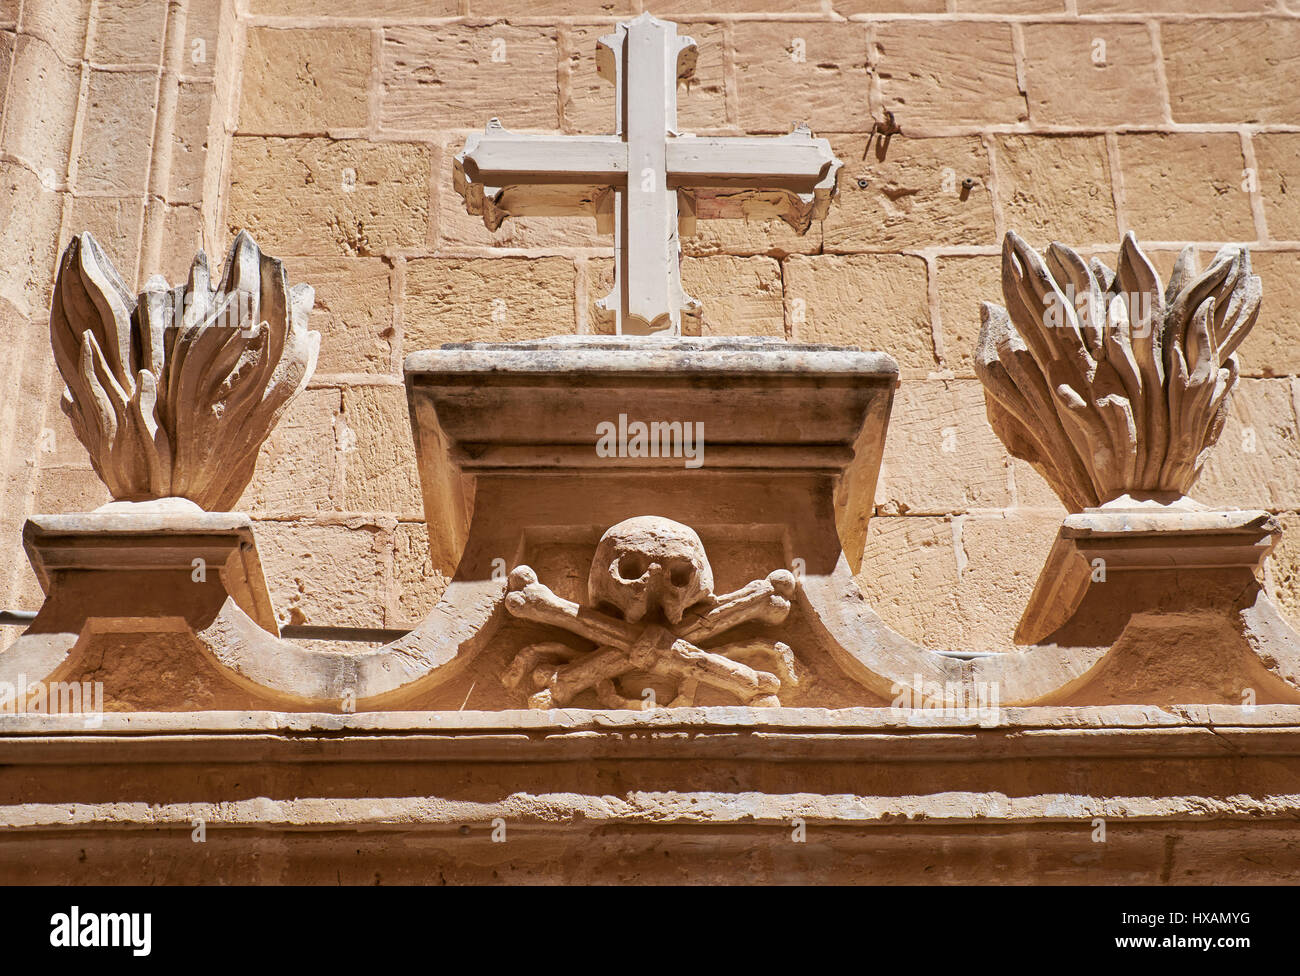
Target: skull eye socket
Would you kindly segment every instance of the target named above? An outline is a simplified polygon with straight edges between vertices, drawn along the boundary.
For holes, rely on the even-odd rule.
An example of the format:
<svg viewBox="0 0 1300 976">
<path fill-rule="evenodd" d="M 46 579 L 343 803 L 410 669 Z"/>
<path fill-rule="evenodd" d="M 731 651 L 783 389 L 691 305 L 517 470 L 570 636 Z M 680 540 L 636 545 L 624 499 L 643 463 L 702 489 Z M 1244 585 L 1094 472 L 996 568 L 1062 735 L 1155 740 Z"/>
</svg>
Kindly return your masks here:
<svg viewBox="0 0 1300 976">
<path fill-rule="evenodd" d="M 637 580 L 644 575 L 648 567 L 647 559 L 639 553 L 626 553 L 618 559 L 617 570 L 621 579 L 629 581 Z"/>
<path fill-rule="evenodd" d="M 674 587 L 683 588 L 689 585 L 695 579 L 695 567 L 687 562 L 680 562 L 671 566 L 669 570 L 669 578 L 671 583 Z"/>
</svg>

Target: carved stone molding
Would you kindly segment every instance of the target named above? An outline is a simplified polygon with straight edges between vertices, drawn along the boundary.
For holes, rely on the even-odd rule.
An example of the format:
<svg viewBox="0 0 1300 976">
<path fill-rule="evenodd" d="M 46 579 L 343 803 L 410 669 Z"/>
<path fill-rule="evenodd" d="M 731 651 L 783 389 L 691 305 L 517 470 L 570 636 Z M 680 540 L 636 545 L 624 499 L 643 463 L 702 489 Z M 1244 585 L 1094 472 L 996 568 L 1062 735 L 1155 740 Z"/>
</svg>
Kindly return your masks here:
<svg viewBox="0 0 1300 976">
<path fill-rule="evenodd" d="M 0 681 L 94 674 L 109 709 L 195 711 L 217 709 L 478 711 L 628 709 L 675 715 L 687 707 L 890 708 L 910 723 L 958 713 L 977 725 L 1000 725 L 1004 708 L 1021 704 L 1088 705 L 1240 702 L 1245 688 L 1262 704 L 1300 701 L 1300 637 L 1280 622 L 1252 573 L 1276 530 L 1266 516 L 1212 517 L 1190 503 L 1143 502 L 1145 514 L 1122 514 L 1118 502 L 1074 524 L 1040 590 L 1048 602 L 1086 606 L 1083 623 L 1039 613 L 1036 624 L 1055 629 L 1040 642 L 1017 653 L 927 649 L 888 628 L 858 589 L 862 545 L 898 369 L 881 354 L 760 340 L 671 340 L 636 344 L 620 338 L 578 337 L 519 345 L 471 344 L 415 354 L 406 360 L 407 388 L 429 522 L 452 530 L 453 543 L 430 551 L 451 566 L 452 581 L 425 621 L 390 643 L 341 652 L 278 637 L 254 585 L 257 573 L 240 524 L 207 524 L 201 512 L 144 513 L 138 505 L 97 522 L 33 520 L 31 553 L 49 587 L 44 609 L 27 633 L 0 655 Z M 671 451 L 601 453 L 601 429 L 622 415 L 631 423 L 703 424 L 708 442 L 702 467 Z M 1112 562 L 1107 583 L 1079 582 L 1097 551 Z M 210 564 L 206 582 L 195 582 L 189 568 L 198 554 Z M 773 403 L 781 404 L 783 424 L 769 422 Z"/>
<path fill-rule="evenodd" d="M 50 327 L 55 359 L 67 388 L 62 404 L 95 469 L 118 502 L 183 497 L 212 512 L 231 509 L 252 477 L 260 447 L 291 400 L 304 388 L 315 368 L 321 337 L 306 328 L 315 293 L 308 284 L 289 287 L 282 262 L 263 254 L 248 234 L 241 232 L 230 247 L 222 279 L 213 287 L 207 256 L 199 251 L 186 284 L 171 287 L 159 276 L 150 279 L 143 294 L 134 297 L 102 249 L 88 232 L 75 237 L 63 254 L 54 293 Z"/>
<path fill-rule="evenodd" d="M 643 516 L 624 520 L 608 529 L 599 540 L 589 573 L 588 592 L 594 606 L 582 606 L 557 596 L 527 565 L 512 571 L 506 609 L 514 616 L 560 628 L 596 646 L 585 650 L 555 641 L 522 648 L 503 677 L 509 687 L 533 686 L 530 707 L 547 708 L 566 705 L 578 694 L 593 687 L 602 706 L 618 708 L 656 708 L 660 681 L 667 679 L 671 706 L 692 705 L 700 683 L 735 696 L 747 705 L 780 706 L 779 691 L 799 684 L 793 652 L 786 643 L 754 637 L 704 649 L 696 646 L 746 623 L 780 624 L 787 618 L 796 586 L 794 575 L 783 568 L 722 597 L 714 594 L 713 572 L 699 536 L 688 526 L 663 517 Z M 746 661 L 766 666 L 770 671 L 749 666 Z"/>
<path fill-rule="evenodd" d="M 1170 501 L 1187 493 L 1222 430 L 1239 371 L 1235 351 L 1256 322 L 1261 296 L 1261 280 L 1252 274 L 1248 249 L 1231 245 L 1222 247 L 1207 270 L 1198 273 L 1192 246 L 1182 250 L 1166 289 L 1131 233 L 1125 236 L 1114 272 L 1095 258 L 1090 263 L 1068 246 L 1052 243 L 1044 257 L 1013 233 L 1006 234 L 1002 255 L 1002 285 L 1006 308 L 986 302 L 974 363 L 984 386 L 990 422 L 1012 454 L 1033 464 L 1072 512 L 1095 507 L 1126 495 Z"/>
</svg>

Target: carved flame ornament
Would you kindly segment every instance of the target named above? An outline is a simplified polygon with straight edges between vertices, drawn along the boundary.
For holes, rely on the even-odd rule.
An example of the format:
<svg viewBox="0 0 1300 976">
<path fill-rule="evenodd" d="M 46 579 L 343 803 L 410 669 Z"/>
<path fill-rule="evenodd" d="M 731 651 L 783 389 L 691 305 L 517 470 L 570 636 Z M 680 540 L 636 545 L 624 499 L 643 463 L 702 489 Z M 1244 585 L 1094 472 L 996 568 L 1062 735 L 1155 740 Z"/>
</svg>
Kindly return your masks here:
<svg viewBox="0 0 1300 976">
<path fill-rule="evenodd" d="M 1012 454 L 1033 464 L 1072 511 L 1095 507 L 1125 495 L 1169 502 L 1187 494 L 1223 428 L 1239 367 L 1234 352 L 1256 322 L 1261 294 L 1260 278 L 1252 275 L 1248 250 L 1237 246 L 1223 246 L 1206 270 L 1198 273 L 1192 247 L 1182 250 L 1166 289 L 1131 233 L 1125 235 L 1115 272 L 1094 258 L 1090 264 L 1071 248 L 1053 243 L 1044 258 L 1014 233 L 1007 234 L 1002 251 L 1002 285 L 1006 308 L 985 302 L 975 365 L 985 389 L 989 420 Z"/>
<path fill-rule="evenodd" d="M 241 232 L 232 244 L 220 282 L 213 288 L 206 254 L 198 252 L 186 284 L 172 288 L 159 276 L 152 277 L 141 295 L 134 297 L 99 245 L 88 232 L 75 237 L 62 256 L 51 312 L 51 336 L 56 362 L 66 384 L 63 407 L 96 470 L 116 500 L 129 502 L 183 496 L 209 511 L 229 510 L 238 500 L 252 476 L 261 445 L 290 401 L 302 390 L 315 369 L 321 336 L 305 327 L 315 297 L 312 287 L 301 284 L 289 289 L 283 263 L 263 254 L 248 234 Z"/>
</svg>

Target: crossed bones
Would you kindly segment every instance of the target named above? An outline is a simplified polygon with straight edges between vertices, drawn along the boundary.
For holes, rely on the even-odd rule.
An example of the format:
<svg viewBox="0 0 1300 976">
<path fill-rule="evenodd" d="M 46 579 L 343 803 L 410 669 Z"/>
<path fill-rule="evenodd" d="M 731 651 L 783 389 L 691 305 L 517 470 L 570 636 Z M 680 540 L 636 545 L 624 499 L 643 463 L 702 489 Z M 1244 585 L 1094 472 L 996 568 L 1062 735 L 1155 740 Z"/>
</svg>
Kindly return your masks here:
<svg viewBox="0 0 1300 976">
<path fill-rule="evenodd" d="M 639 709 L 651 704 L 623 698 L 616 690 L 613 680 L 632 671 L 648 671 L 678 680 L 678 694 L 669 707 L 692 704 L 698 683 L 730 692 L 751 706 L 779 706 L 778 693 L 784 685 L 797 685 L 793 651 L 783 642 L 758 639 L 741 641 L 702 651 L 693 641 L 702 642 L 749 621 L 778 625 L 788 616 L 796 585 L 793 573 L 781 569 L 717 599 L 706 611 L 687 613 L 673 632 L 658 624 L 636 625 L 562 598 L 540 582 L 534 570 L 524 564 L 511 571 L 505 608 L 515 617 L 562 628 L 598 645 L 594 651 L 580 651 L 555 641 L 529 645 L 519 652 L 501 679 L 510 687 L 521 688 L 530 677 L 535 691 L 528 700 L 531 708 L 562 707 L 588 688 L 595 688 L 602 706 Z M 773 671 L 757 670 L 742 661 L 765 657 Z"/>
</svg>

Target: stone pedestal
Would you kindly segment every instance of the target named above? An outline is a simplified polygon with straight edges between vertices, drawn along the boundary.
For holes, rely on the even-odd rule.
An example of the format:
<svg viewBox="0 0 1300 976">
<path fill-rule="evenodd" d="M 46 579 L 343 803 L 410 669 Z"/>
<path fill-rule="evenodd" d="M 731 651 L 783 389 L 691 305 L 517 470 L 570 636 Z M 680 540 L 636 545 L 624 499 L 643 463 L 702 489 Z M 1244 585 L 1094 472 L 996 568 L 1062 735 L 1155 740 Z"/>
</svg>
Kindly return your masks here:
<svg viewBox="0 0 1300 976">
<path fill-rule="evenodd" d="M 93 608 L 117 607 L 143 611 L 152 607 L 164 615 L 184 614 L 193 588 L 213 582 L 259 625 L 272 634 L 279 635 L 249 516 L 238 513 L 208 513 L 195 507 L 189 512 L 160 511 L 149 506 L 119 507 L 115 510 L 81 514 L 33 516 L 24 526 L 23 543 L 42 588 L 53 600 L 82 602 L 89 616 Z M 177 576 L 187 578 L 189 585 L 177 585 Z"/>
<path fill-rule="evenodd" d="M 1236 600 L 1249 588 L 1281 531 L 1276 519 L 1264 511 L 1214 511 L 1190 507 L 1120 505 L 1071 514 L 1065 520 L 1016 631 L 1017 643 L 1101 643 L 1115 640 L 1131 614 L 1141 612 L 1185 613 L 1210 610 Z"/>
<path fill-rule="evenodd" d="M 17 686 L 39 681 L 96 681 L 109 688 L 109 708 L 135 703 L 148 708 L 165 701 L 174 709 L 247 706 L 255 701 L 235 675 L 219 665 L 197 636 L 211 626 L 228 602 L 257 630 L 273 640 L 279 632 L 258 555 L 251 520 L 239 513 L 207 513 L 180 498 L 148 503 L 113 503 L 94 513 L 32 516 L 24 526 L 23 543 L 46 596 L 41 610 L 26 632 L 0 654 L 0 681 Z"/>
<path fill-rule="evenodd" d="M 566 337 L 532 343 L 455 345 L 407 356 L 408 395 L 428 522 L 439 527 L 433 557 L 447 572 L 480 573 L 476 559 L 512 556 L 521 528 L 531 537 L 548 526 L 585 527 L 593 543 L 603 529 L 630 516 L 658 514 L 695 526 L 765 526 L 795 533 L 832 511 L 846 549 L 860 561 L 898 369 L 891 356 L 848 348 L 794 345 L 767 339 L 628 339 L 621 337 Z M 604 424 L 619 432 L 636 423 L 690 425 L 703 436 L 698 457 L 640 455 L 634 448 L 621 456 L 603 456 L 598 449 Z M 815 545 L 792 537 L 795 553 L 808 558 Z M 477 545 L 466 551 L 472 512 Z"/>
</svg>

